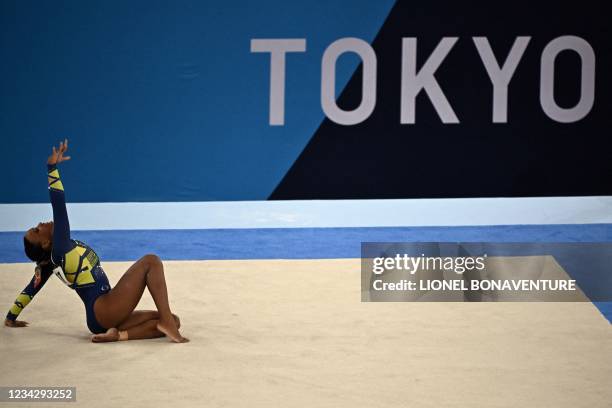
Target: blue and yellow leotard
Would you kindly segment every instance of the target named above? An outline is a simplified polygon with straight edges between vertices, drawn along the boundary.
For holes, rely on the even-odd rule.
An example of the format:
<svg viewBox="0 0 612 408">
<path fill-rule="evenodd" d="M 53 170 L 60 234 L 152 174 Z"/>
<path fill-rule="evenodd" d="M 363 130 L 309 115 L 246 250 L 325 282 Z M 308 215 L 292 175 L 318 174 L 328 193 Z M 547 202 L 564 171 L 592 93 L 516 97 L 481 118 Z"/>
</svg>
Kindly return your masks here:
<svg viewBox="0 0 612 408">
<path fill-rule="evenodd" d="M 92 333 L 102 333 L 107 330 L 96 321 L 93 305 L 97 298 L 111 289 L 108 279 L 100 265 L 99 257 L 91 247 L 79 241 L 71 239 L 63 185 L 57 167 L 53 165 L 48 165 L 48 182 L 54 222 L 53 239 L 51 258 L 51 264 L 40 268 L 40 282 L 36 286 L 36 275 L 17 298 L 6 318 L 14 321 L 19 314 L 45 284 L 51 274 L 55 274 L 64 283 L 70 288 L 75 290 L 85 305 L 87 325 Z"/>
</svg>

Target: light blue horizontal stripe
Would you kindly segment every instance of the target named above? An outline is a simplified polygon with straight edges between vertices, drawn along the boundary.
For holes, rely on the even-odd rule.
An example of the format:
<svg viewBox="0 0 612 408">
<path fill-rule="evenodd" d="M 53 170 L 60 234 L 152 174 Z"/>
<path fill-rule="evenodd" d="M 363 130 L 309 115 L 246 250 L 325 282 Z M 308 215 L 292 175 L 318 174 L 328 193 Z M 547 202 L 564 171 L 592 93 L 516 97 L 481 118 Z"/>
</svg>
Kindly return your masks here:
<svg viewBox="0 0 612 408">
<path fill-rule="evenodd" d="M 110 203 L 67 203 L 71 229 L 92 231 L 97 230 L 228 229 L 289 228 L 347 228 L 370 227 L 430 227 L 511 225 L 590 224 L 612 223 L 612 196 L 594 197 L 538 197 L 427 199 L 330 200 L 245 201 L 207 202 L 172 202 Z M 0 204 L 0 231 L 24 231 L 40 220 L 48 220 L 53 217 L 50 204 L 31 204 Z"/>
</svg>

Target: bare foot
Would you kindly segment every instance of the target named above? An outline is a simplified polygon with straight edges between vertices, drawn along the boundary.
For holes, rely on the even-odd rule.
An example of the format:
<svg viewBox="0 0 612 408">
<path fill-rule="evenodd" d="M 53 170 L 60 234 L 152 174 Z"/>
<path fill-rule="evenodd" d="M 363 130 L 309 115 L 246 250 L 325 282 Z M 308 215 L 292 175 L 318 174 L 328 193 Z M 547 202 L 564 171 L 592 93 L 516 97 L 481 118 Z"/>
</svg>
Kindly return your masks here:
<svg viewBox="0 0 612 408">
<path fill-rule="evenodd" d="M 181 335 L 177 328 L 176 323 L 173 319 L 167 322 L 160 320 L 157 324 L 157 329 L 163 333 L 168 337 L 174 342 L 179 343 L 185 343 L 190 340 Z"/>
<path fill-rule="evenodd" d="M 106 333 L 100 334 L 96 334 L 92 336 L 91 341 L 95 343 L 108 342 L 114 342 L 119 340 L 119 333 L 117 329 L 115 328 L 111 328 L 106 331 Z"/>
</svg>

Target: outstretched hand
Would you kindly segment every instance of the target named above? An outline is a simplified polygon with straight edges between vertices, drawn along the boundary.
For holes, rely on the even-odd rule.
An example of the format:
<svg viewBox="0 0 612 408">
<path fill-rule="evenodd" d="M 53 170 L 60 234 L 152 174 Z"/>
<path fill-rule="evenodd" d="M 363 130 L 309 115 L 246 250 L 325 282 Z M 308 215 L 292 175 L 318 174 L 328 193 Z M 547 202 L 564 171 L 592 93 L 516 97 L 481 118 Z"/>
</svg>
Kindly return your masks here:
<svg viewBox="0 0 612 408">
<path fill-rule="evenodd" d="M 12 327 L 17 328 L 22 327 L 26 327 L 28 326 L 28 322 L 16 320 L 14 321 L 9 319 L 5 319 L 4 325 L 8 327 Z"/>
<path fill-rule="evenodd" d="M 48 157 L 47 164 L 52 165 L 58 164 L 65 161 L 70 160 L 70 156 L 64 156 L 64 154 L 68 148 L 68 142 L 66 138 L 63 142 L 60 142 L 59 148 L 53 147 L 52 154 Z"/>
</svg>

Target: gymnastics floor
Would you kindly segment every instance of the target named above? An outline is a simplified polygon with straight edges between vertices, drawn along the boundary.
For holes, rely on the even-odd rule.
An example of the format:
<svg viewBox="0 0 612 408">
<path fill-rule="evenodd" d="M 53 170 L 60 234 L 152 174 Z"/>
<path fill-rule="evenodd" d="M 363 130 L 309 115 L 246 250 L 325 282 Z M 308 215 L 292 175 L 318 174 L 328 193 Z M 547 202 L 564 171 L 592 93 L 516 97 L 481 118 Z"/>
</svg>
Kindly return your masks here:
<svg viewBox="0 0 612 408">
<path fill-rule="evenodd" d="M 254 407 L 395 407 L 402 406 L 437 407 L 568 407 L 609 408 L 612 400 L 612 327 L 603 312 L 590 302 L 558 303 L 361 303 L 360 298 L 360 261 L 356 244 L 365 236 L 398 241 L 397 237 L 411 238 L 407 230 L 298 231 L 255 231 L 75 232 L 74 236 L 97 247 L 111 283 L 115 283 L 132 262 L 134 254 L 148 248 L 164 257 L 171 306 L 182 322 L 181 332 L 192 341 L 178 346 L 162 339 L 102 344 L 90 344 L 82 302 L 54 277 L 20 315 L 31 327 L 16 329 L 3 327 L 0 331 L 1 386 L 77 386 L 77 403 L 38 403 L 34 406 L 139 407 L 161 406 Z M 32 264 L 12 261 L 5 256 L 15 237 L 6 233 L 0 236 L 6 245 L 0 269 L 0 298 L 8 307 L 33 274 Z M 566 240 L 602 240 L 610 232 L 610 226 L 582 228 L 579 237 L 574 229 L 556 226 L 556 235 Z M 221 254 L 225 236 L 235 244 L 226 246 L 226 259 L 169 260 L 183 244 L 182 256 L 195 256 L 194 235 L 202 237 L 198 254 L 205 259 Z M 147 291 L 138 308 L 155 309 Z M 414 236 L 435 238 L 436 231 L 418 230 Z M 531 230 L 530 239 L 547 238 L 542 230 Z M 121 248 L 112 247 L 117 233 L 124 237 Z M 466 238 L 464 230 L 451 231 L 460 240 Z M 518 237 L 504 230 L 508 241 Z M 278 259 L 291 250 L 292 259 Z M 346 252 L 349 257 L 332 257 Z"/>
<path fill-rule="evenodd" d="M 430 407 L 608 407 L 612 397 L 612 340 L 609 323 L 591 303 L 359 303 L 360 261 L 355 259 L 316 260 L 166 261 L 167 282 L 174 312 L 182 318 L 182 333 L 192 341 L 179 346 L 164 339 L 102 344 L 89 343 L 81 299 L 53 278 L 20 316 L 32 324 L 27 329 L 2 328 L 0 345 L 4 369 L 0 377 L 2 385 L 77 386 L 77 406 L 98 407 L 194 406 L 379 407 L 415 406 Z M 0 265 L 0 297 L 7 300 L 19 291 L 32 270 L 29 264 Z M 103 265 L 114 283 L 131 263 L 110 261 Z M 151 299 L 146 294 L 139 307 L 155 309 Z"/>
</svg>

